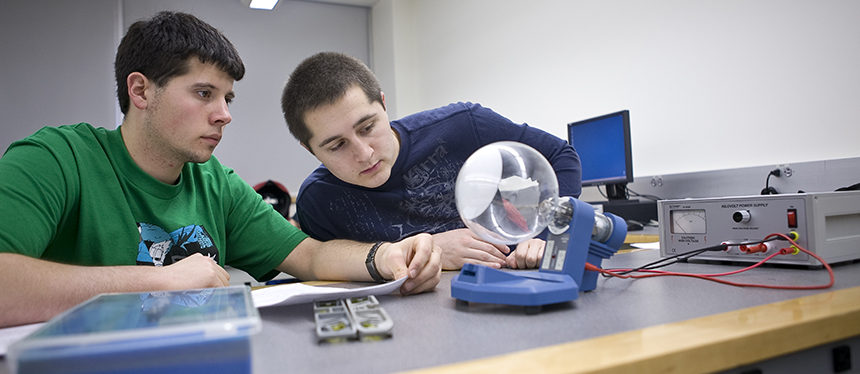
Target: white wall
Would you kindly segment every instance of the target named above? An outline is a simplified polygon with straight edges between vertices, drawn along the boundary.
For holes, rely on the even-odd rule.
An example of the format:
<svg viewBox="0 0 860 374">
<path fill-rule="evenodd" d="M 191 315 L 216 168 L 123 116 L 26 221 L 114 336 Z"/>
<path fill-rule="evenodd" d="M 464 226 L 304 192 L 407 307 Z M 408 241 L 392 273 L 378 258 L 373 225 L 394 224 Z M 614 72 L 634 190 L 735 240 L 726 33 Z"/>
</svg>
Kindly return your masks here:
<svg viewBox="0 0 860 374">
<path fill-rule="evenodd" d="M 251 185 L 271 179 L 281 182 L 295 195 L 302 181 L 320 163 L 295 141 L 288 131 L 280 110 L 281 89 L 288 75 L 301 60 L 319 51 L 332 50 L 345 52 L 369 62 L 369 9 L 364 7 L 282 0 L 273 11 L 253 10 L 243 6 L 239 0 L 30 0 L 0 2 L 0 62 L 0 153 L 12 142 L 25 137 L 42 127 L 81 122 L 88 122 L 98 127 L 114 128 L 117 124 L 115 86 L 113 63 L 119 39 L 134 20 L 150 17 L 159 10 L 171 10 L 189 12 L 208 22 L 223 32 L 237 48 L 246 66 L 246 77 L 233 85 L 238 97 L 231 106 L 233 122 L 227 126 L 223 140 L 214 153 L 221 162 L 235 169 Z"/>
<path fill-rule="evenodd" d="M 394 63 L 396 96 L 386 98 L 397 103 L 393 118 L 456 101 L 477 101 L 516 121 L 529 123 L 566 139 L 566 123 L 624 109 L 631 110 L 634 175 L 643 176 L 855 157 L 860 155 L 860 67 L 860 2 L 844 0 L 721 0 L 699 1 L 667 0 L 642 1 L 638 0 L 580 1 L 556 0 L 381 0 L 374 8 L 374 33 L 392 32 L 394 49 L 374 58 Z M 394 18 L 386 27 L 377 27 L 382 8 Z"/>
<path fill-rule="evenodd" d="M 162 9 L 189 10 L 223 30 L 236 45 L 248 67 L 248 75 L 234 86 L 239 96 L 232 108 L 234 120 L 215 154 L 252 184 L 268 179 L 281 180 L 293 193 L 318 162 L 294 142 L 281 118 L 278 100 L 285 77 L 300 60 L 320 50 L 341 50 L 370 62 L 383 84 L 392 118 L 461 100 L 480 102 L 507 116 L 565 137 L 566 123 L 626 108 L 631 110 L 634 147 L 634 175 L 644 176 L 856 157 L 860 155 L 858 121 L 860 117 L 860 49 L 860 2 L 845 0 L 608 1 L 494 0 L 381 0 L 372 8 L 372 60 L 367 35 L 367 9 L 359 7 L 282 0 L 272 13 L 241 8 L 239 0 L 34 0 L 0 2 L 0 105 L 0 150 L 42 127 L 84 121 L 106 127 L 114 127 L 116 102 L 112 66 L 119 31 L 132 20 Z M 268 37 L 256 38 L 256 32 L 268 33 Z"/>
<path fill-rule="evenodd" d="M 0 1 L 0 155 L 10 143 L 28 136 L 42 127 L 83 122 L 97 123 L 110 128 L 114 128 L 116 100 L 113 65 L 116 48 L 117 0 L 63 1 L 33 1 Z"/>
</svg>

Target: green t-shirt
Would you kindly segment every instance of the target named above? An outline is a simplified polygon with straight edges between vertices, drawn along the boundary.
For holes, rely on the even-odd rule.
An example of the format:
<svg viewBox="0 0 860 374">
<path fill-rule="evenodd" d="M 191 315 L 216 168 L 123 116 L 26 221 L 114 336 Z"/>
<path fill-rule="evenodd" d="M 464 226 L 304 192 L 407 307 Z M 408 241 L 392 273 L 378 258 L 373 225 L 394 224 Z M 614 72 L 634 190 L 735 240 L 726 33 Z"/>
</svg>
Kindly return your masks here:
<svg viewBox="0 0 860 374">
<path fill-rule="evenodd" d="M 13 143 L 0 160 L 0 252 L 11 252 L 62 263 L 85 265 L 168 265 L 196 252 L 215 258 L 219 264 L 242 269 L 258 280 L 270 279 L 278 273 L 274 270 L 306 236 L 280 215 L 231 169 L 221 165 L 214 156 L 208 162 L 186 164 L 176 185 L 164 184 L 146 173 L 135 164 L 124 145 L 120 129 L 108 130 L 82 124 L 44 128 L 27 138 Z"/>
</svg>

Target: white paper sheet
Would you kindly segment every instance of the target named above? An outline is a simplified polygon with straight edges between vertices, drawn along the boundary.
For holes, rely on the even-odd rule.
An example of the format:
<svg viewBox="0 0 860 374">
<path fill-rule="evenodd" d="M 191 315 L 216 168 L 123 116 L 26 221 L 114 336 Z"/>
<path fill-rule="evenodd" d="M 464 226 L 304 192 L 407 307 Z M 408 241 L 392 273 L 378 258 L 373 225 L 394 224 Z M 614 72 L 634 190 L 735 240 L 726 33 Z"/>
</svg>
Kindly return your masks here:
<svg viewBox="0 0 860 374">
<path fill-rule="evenodd" d="M 636 248 L 645 249 L 650 249 L 659 250 L 659 247 L 660 243 L 658 242 L 651 242 L 647 243 L 633 243 L 629 245 Z"/>
<path fill-rule="evenodd" d="M 25 337 L 43 325 L 45 323 L 36 323 L 32 324 L 5 328 L 0 329 L 0 357 L 5 356 L 9 345 Z"/>
<path fill-rule="evenodd" d="M 343 299 L 353 297 L 359 297 L 371 295 L 382 295 L 391 293 L 399 289 L 401 285 L 405 282 L 406 276 L 395 281 L 367 287 L 352 289 L 330 287 L 310 286 L 298 283 L 272 286 L 258 289 L 252 291 L 252 296 L 254 303 L 257 308 L 261 308 L 271 306 L 279 306 L 306 303 L 321 300 Z"/>
</svg>

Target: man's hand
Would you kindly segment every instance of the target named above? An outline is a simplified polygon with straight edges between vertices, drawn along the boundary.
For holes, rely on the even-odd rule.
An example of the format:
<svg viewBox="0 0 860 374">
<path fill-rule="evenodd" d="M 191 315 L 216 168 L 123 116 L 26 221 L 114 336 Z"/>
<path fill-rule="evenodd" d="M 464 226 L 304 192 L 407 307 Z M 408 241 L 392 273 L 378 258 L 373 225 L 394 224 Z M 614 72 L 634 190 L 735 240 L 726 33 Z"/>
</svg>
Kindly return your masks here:
<svg viewBox="0 0 860 374">
<path fill-rule="evenodd" d="M 212 259 L 199 253 L 196 253 L 168 266 L 164 266 L 161 270 L 167 273 L 164 279 L 166 282 L 164 289 L 169 290 L 175 290 L 229 286 L 229 281 L 230 277 L 227 271 Z"/>
<path fill-rule="evenodd" d="M 545 241 L 540 239 L 530 239 L 517 245 L 517 247 L 512 254 L 508 256 L 506 260 L 507 266 L 513 269 L 519 269 L 534 268 L 538 267 L 543 255 L 545 247 Z"/>
<path fill-rule="evenodd" d="M 507 245 L 489 243 L 476 236 L 471 230 L 465 228 L 434 234 L 433 239 L 435 244 L 442 248 L 442 268 L 445 270 L 458 270 L 466 263 L 479 264 L 498 269 L 505 265 L 506 261 L 505 255 L 510 251 Z"/>
<path fill-rule="evenodd" d="M 0 327 L 45 321 L 70 308 L 101 293 L 126 292 L 145 292 L 226 286 L 229 285 L 229 274 L 213 260 L 198 253 L 168 266 L 161 267 L 129 265 L 125 266 L 83 266 L 63 264 L 29 257 L 13 253 L 0 253 L 0 305 Z"/>
<path fill-rule="evenodd" d="M 399 291 L 404 295 L 415 294 L 435 289 L 441 278 L 441 249 L 434 242 L 433 238 L 428 234 L 418 234 L 398 242 L 384 244 L 378 249 L 375 259 L 377 268 L 383 278 L 388 279 L 399 279 L 407 275 L 408 278 Z"/>
</svg>

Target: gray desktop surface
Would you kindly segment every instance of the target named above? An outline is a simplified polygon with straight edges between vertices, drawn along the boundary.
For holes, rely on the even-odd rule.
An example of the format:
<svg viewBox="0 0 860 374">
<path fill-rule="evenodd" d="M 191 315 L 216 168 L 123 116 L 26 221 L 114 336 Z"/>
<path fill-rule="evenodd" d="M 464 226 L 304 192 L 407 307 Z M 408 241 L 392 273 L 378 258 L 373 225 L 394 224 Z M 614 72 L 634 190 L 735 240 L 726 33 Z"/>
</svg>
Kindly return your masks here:
<svg viewBox="0 0 860 374">
<path fill-rule="evenodd" d="M 254 373 L 385 373 L 417 369 L 471 360 L 591 338 L 741 309 L 860 285 L 860 263 L 835 265 L 836 284 L 828 290 L 780 290 L 735 287 L 697 279 L 678 277 L 663 277 L 634 280 L 600 278 L 595 291 L 581 294 L 575 301 L 545 307 L 539 315 L 526 315 L 522 307 L 476 304 L 463 308 L 450 296 L 450 280 L 457 272 L 445 272 L 435 292 L 405 297 L 394 295 L 379 296 L 379 300 L 395 323 L 393 338 L 378 342 L 353 342 L 331 345 L 317 344 L 311 304 L 260 309 L 264 330 L 252 339 Z M 737 282 L 794 285 L 813 285 L 827 283 L 828 277 L 825 270 L 767 266 L 727 278 Z M 659 259 L 658 250 L 618 254 L 603 263 L 605 269 L 634 267 Z M 714 273 L 738 269 L 747 265 L 679 263 L 664 269 L 681 272 Z"/>
<path fill-rule="evenodd" d="M 798 291 L 735 287 L 692 278 L 666 277 L 632 280 L 599 278 L 596 291 L 583 293 L 574 301 L 546 307 L 540 314 L 526 315 L 522 307 L 481 304 L 471 304 L 466 308 L 459 307 L 450 294 L 450 280 L 457 272 L 445 272 L 435 292 L 405 297 L 394 294 L 377 297 L 395 323 L 393 338 L 377 342 L 353 342 L 331 345 L 317 343 L 311 304 L 260 309 L 264 330 L 252 338 L 253 373 L 384 373 L 410 370 L 489 357 L 529 349 L 587 339 L 792 299 L 817 293 L 860 286 L 860 262 L 834 265 L 836 283 L 831 289 Z M 828 281 L 826 271 L 780 266 L 767 266 L 727 278 L 739 282 L 796 285 L 822 284 Z M 659 259 L 658 250 L 618 254 L 603 263 L 605 269 L 634 267 Z M 681 272 L 714 273 L 738 269 L 745 265 L 680 263 L 664 269 Z M 333 285 L 339 287 L 367 285 L 350 283 Z M 8 366 L 0 364 L 0 374 L 9 372 Z"/>
</svg>

